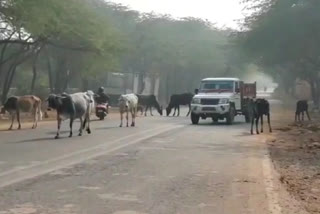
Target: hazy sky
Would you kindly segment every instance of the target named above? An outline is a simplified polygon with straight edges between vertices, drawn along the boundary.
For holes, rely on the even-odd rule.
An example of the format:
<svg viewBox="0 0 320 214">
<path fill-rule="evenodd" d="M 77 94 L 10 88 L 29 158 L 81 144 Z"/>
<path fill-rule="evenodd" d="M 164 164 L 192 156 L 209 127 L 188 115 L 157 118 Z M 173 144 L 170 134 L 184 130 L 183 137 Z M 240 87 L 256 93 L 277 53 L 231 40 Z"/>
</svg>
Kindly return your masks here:
<svg viewBox="0 0 320 214">
<path fill-rule="evenodd" d="M 243 18 L 242 11 L 243 5 L 239 4 L 239 0 L 111 0 L 111 1 L 119 3 L 130 6 L 133 9 L 145 12 L 149 12 L 153 11 L 159 13 L 171 14 L 175 17 L 184 17 L 189 16 L 198 17 L 209 20 L 212 22 L 217 23 L 218 26 L 225 26 L 234 28 L 237 27 L 237 23 L 235 20 Z"/>
</svg>

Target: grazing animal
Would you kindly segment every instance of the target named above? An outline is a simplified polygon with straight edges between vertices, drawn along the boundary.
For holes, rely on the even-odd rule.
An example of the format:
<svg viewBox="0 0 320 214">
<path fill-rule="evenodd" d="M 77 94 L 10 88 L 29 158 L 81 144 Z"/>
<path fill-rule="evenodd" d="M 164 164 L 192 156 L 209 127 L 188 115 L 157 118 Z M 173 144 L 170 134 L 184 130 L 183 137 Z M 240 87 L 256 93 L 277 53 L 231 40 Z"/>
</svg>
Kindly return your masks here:
<svg viewBox="0 0 320 214">
<path fill-rule="evenodd" d="M 153 116 L 152 109 L 152 107 L 155 107 L 160 115 L 162 116 L 163 113 L 162 108 L 159 104 L 157 100 L 155 95 L 137 95 L 139 102 L 138 101 L 138 106 L 139 106 L 145 107 L 145 116 L 147 116 L 147 112 L 148 108 L 150 111 L 150 115 Z M 143 114 L 143 110 L 141 110 L 141 115 Z"/>
<path fill-rule="evenodd" d="M 258 124 L 259 122 L 259 118 L 261 121 L 261 133 L 263 133 L 263 116 L 266 115 L 268 120 L 269 130 L 269 132 L 272 132 L 272 130 L 270 122 L 270 106 L 269 102 L 265 99 L 259 99 L 261 98 L 254 100 L 251 99 L 249 102 L 249 112 L 251 120 L 251 134 L 253 134 L 253 130 L 254 120 L 256 124 L 256 133 L 259 134 Z"/>
<path fill-rule="evenodd" d="M 83 135 L 82 134 L 82 130 L 86 128 L 87 133 L 89 134 L 91 133 L 90 126 L 90 105 L 92 101 L 89 96 L 85 93 L 65 94 L 65 93 L 60 96 L 53 94 L 49 95 L 48 100 L 47 98 L 49 108 L 55 109 L 57 112 L 57 133 L 54 139 L 58 139 L 60 134 L 60 129 L 62 120 L 66 119 L 70 119 L 70 132 L 69 137 L 72 137 L 73 134 L 72 129 L 74 120 L 80 118 L 80 123 L 79 136 Z M 87 122 L 87 127 L 86 125 Z"/>
<path fill-rule="evenodd" d="M 178 110 L 178 112 L 177 116 L 181 115 L 180 114 L 180 105 L 188 105 L 189 109 L 189 110 L 187 114 L 188 117 L 191 111 L 191 102 L 194 95 L 191 93 L 185 93 L 183 94 L 175 94 L 170 97 L 170 101 L 168 106 L 166 109 L 167 116 L 169 116 L 173 108 L 174 108 L 174 112 L 173 116 L 177 115 L 176 114 L 176 110 Z"/>
<path fill-rule="evenodd" d="M 13 96 L 8 98 L 1 110 L 1 114 L 2 112 L 4 114 L 7 110 L 11 116 L 11 124 L 9 128 L 9 130 L 11 130 L 14 122 L 15 116 L 17 116 L 18 125 L 18 129 L 21 129 L 20 114 L 22 112 L 31 112 L 33 117 L 33 124 L 32 128 L 34 129 L 37 127 L 38 121 L 38 120 L 42 120 L 41 102 L 41 98 L 31 95 L 26 95 L 24 96 Z"/>
<path fill-rule="evenodd" d="M 298 119 L 299 123 L 301 121 L 300 118 L 300 114 L 302 114 L 302 121 L 304 121 L 304 112 L 306 112 L 308 119 L 311 120 L 309 115 L 308 108 L 308 104 L 307 100 L 299 100 L 296 105 L 295 119 L 296 123 Z"/>
<path fill-rule="evenodd" d="M 135 125 L 135 120 L 137 111 L 138 101 L 138 97 L 134 94 L 124 94 L 126 95 L 121 95 L 119 99 L 119 103 L 120 117 L 121 121 L 120 126 L 121 128 L 123 125 L 123 114 L 126 113 L 127 128 L 129 125 L 129 112 L 130 112 L 132 117 L 132 121 L 131 126 L 134 127 Z"/>
</svg>

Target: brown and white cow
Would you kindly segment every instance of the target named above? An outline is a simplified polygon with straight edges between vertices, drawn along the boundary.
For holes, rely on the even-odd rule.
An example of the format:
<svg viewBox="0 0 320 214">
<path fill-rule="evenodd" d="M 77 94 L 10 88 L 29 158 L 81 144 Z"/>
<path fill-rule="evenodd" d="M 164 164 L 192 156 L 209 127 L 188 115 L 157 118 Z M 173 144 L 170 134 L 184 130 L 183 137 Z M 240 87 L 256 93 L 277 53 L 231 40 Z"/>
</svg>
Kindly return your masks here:
<svg viewBox="0 0 320 214">
<path fill-rule="evenodd" d="M 42 120 L 41 101 L 39 97 L 31 95 L 27 95 L 23 96 L 13 96 L 8 98 L 1 110 L 1 112 L 3 115 L 6 111 L 10 113 L 11 119 L 11 124 L 9 128 L 10 131 L 12 129 L 15 117 L 17 116 L 18 125 L 18 129 L 21 129 L 20 114 L 22 112 L 31 112 L 33 117 L 33 124 L 32 128 L 35 129 L 37 126 L 38 120 Z"/>
</svg>

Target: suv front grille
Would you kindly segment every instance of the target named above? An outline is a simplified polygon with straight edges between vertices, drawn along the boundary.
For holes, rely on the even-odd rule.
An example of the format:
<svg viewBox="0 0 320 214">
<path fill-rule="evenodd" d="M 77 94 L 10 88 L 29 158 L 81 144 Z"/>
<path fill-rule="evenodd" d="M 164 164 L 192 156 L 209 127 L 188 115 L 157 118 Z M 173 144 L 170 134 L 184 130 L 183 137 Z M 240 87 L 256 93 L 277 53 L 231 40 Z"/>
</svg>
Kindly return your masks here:
<svg viewBox="0 0 320 214">
<path fill-rule="evenodd" d="M 201 104 L 204 105 L 217 105 L 219 103 L 219 99 L 201 99 Z"/>
</svg>

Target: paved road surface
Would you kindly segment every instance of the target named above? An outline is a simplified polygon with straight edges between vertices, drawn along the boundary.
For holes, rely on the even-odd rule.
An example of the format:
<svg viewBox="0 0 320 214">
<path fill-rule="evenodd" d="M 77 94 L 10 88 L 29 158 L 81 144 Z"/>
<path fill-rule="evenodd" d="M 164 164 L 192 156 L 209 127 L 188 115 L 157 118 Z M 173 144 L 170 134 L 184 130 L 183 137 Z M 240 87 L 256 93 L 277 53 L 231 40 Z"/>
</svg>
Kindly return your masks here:
<svg viewBox="0 0 320 214">
<path fill-rule="evenodd" d="M 138 119 L 136 128 L 118 128 L 119 122 L 117 118 L 92 123 L 93 134 L 80 137 L 67 138 L 68 133 L 64 132 L 61 140 L 53 140 L 56 128 L 55 123 L 42 124 L 37 130 L 8 131 L 0 132 L 0 214 L 110 214 L 223 214 L 235 214 L 250 213 L 255 214 L 280 213 L 276 194 L 274 194 L 269 162 L 266 149 L 261 137 L 248 135 L 249 126 L 240 120 L 233 126 L 211 124 L 211 120 L 196 126 L 190 125 L 189 118 L 182 117 L 178 118 L 157 116 Z M 63 130 L 67 130 L 65 122 Z"/>
</svg>

